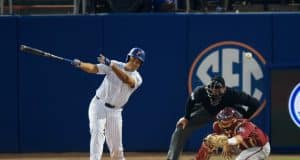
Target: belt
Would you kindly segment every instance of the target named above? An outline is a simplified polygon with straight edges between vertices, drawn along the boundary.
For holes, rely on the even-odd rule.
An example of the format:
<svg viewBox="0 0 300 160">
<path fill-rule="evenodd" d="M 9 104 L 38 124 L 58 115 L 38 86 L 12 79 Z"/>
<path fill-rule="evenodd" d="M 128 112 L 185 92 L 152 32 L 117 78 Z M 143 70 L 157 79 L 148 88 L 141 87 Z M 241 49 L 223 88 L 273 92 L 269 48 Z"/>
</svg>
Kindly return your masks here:
<svg viewBox="0 0 300 160">
<path fill-rule="evenodd" d="M 117 107 L 108 103 L 105 103 L 105 106 L 109 108 L 115 108 Z"/>
<path fill-rule="evenodd" d="M 109 108 L 115 108 L 117 107 L 113 105 L 105 102 L 104 105 Z M 97 95 L 96 98 L 98 101 L 100 99 Z"/>
</svg>

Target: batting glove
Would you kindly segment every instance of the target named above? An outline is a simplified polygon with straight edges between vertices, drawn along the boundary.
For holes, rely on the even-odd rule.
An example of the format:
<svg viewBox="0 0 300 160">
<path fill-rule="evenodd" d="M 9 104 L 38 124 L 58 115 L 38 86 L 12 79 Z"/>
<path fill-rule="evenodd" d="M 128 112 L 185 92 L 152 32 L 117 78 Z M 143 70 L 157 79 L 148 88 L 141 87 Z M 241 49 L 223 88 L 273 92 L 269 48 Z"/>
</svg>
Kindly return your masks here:
<svg viewBox="0 0 300 160">
<path fill-rule="evenodd" d="M 108 66 L 110 66 L 111 62 L 112 61 L 103 55 L 101 53 L 99 57 L 97 57 L 97 58 L 99 62 L 99 63 L 104 64 Z"/>
<path fill-rule="evenodd" d="M 80 67 L 81 61 L 79 59 L 75 59 L 70 63 L 76 67 Z"/>
</svg>

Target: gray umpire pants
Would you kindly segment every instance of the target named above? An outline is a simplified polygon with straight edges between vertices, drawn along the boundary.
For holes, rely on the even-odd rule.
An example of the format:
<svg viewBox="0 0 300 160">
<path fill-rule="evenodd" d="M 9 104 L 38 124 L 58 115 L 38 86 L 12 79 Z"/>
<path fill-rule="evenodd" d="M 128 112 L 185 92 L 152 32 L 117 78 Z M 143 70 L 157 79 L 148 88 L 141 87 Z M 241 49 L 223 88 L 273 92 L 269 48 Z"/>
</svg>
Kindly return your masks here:
<svg viewBox="0 0 300 160">
<path fill-rule="evenodd" d="M 195 130 L 200 128 L 209 122 L 213 119 L 213 116 L 208 113 L 205 109 L 201 109 L 203 110 L 198 110 L 192 113 L 191 115 L 191 119 L 190 119 L 188 124 L 187 125 L 184 129 L 180 126 L 176 127 L 172 135 L 168 153 L 167 156 L 167 160 L 178 160 L 181 153 L 186 142 L 186 141 L 188 138 Z"/>
</svg>

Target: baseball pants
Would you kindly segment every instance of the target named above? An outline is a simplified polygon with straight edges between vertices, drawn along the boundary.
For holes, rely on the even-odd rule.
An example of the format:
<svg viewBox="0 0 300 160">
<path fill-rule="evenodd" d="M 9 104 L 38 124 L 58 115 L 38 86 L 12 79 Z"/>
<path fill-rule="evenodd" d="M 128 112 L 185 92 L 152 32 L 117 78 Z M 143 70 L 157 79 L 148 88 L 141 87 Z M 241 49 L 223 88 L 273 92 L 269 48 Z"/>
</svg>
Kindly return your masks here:
<svg viewBox="0 0 300 160">
<path fill-rule="evenodd" d="M 175 129 L 172 135 L 168 153 L 167 156 L 167 160 L 178 160 L 185 144 L 187 139 L 189 138 L 189 137 L 195 130 L 200 128 L 212 120 L 214 118 L 204 109 L 200 110 L 198 110 L 192 113 L 191 115 L 191 119 L 190 119 L 188 124 L 187 125 L 184 129 L 180 126 L 175 128 Z M 199 142 L 201 142 L 200 139 Z"/>
<path fill-rule="evenodd" d="M 103 146 L 106 139 L 106 141 L 110 152 L 110 156 L 112 160 L 125 160 L 123 152 L 122 137 L 122 109 L 112 109 L 105 106 L 103 102 L 99 100 L 94 97 L 90 102 L 89 111 L 89 124 L 91 137 L 90 142 L 90 160 L 101 160 L 102 155 L 103 151 Z"/>
<path fill-rule="evenodd" d="M 237 160 L 265 160 L 269 157 L 270 151 L 270 146 L 269 142 L 267 143 L 262 147 L 255 147 L 249 148 L 245 150 L 244 150 L 240 153 L 236 159 Z"/>
</svg>

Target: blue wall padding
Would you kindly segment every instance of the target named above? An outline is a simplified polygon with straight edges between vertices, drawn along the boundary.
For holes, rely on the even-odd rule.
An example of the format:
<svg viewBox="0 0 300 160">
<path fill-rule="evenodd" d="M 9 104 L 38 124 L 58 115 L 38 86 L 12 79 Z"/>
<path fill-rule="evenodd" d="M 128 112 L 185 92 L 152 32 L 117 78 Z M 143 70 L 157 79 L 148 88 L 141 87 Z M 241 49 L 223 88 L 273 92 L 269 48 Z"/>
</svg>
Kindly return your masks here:
<svg viewBox="0 0 300 160">
<path fill-rule="evenodd" d="M 67 63 L 28 54 L 21 53 L 18 49 L 19 44 L 25 44 L 71 59 L 75 58 L 93 63 L 97 62 L 96 57 L 101 53 L 112 59 L 123 61 L 131 48 L 137 46 L 143 48 L 146 52 L 146 60 L 140 71 L 143 78 L 143 84 L 131 97 L 123 112 L 123 140 L 125 151 L 161 151 L 166 152 L 169 146 L 169 142 L 177 121 L 184 113 L 184 107 L 188 94 L 188 79 L 190 67 L 199 53 L 212 44 L 223 41 L 235 41 L 247 44 L 260 52 L 267 62 L 267 66 L 281 66 L 298 65 L 300 57 L 298 45 L 300 22 L 294 19 L 300 19 L 300 14 L 137 14 L 106 14 L 108 15 L 80 16 L 22 16 L 0 17 L 0 41 L 2 58 L 0 63 L 2 72 L 1 81 L 2 110 L 0 114 L 1 125 L 0 140 L 0 152 L 89 152 L 88 106 L 104 76 L 84 73 Z M 253 120 L 268 133 L 270 132 L 270 88 L 269 70 L 265 68 L 264 73 L 266 77 L 263 84 L 258 84 L 264 91 L 264 97 L 268 102 L 263 112 Z M 186 147 L 187 151 L 196 151 L 205 135 L 212 129 L 210 124 L 194 134 L 188 141 Z M 241 67 L 237 65 L 234 69 L 237 73 L 241 72 Z"/>
</svg>

